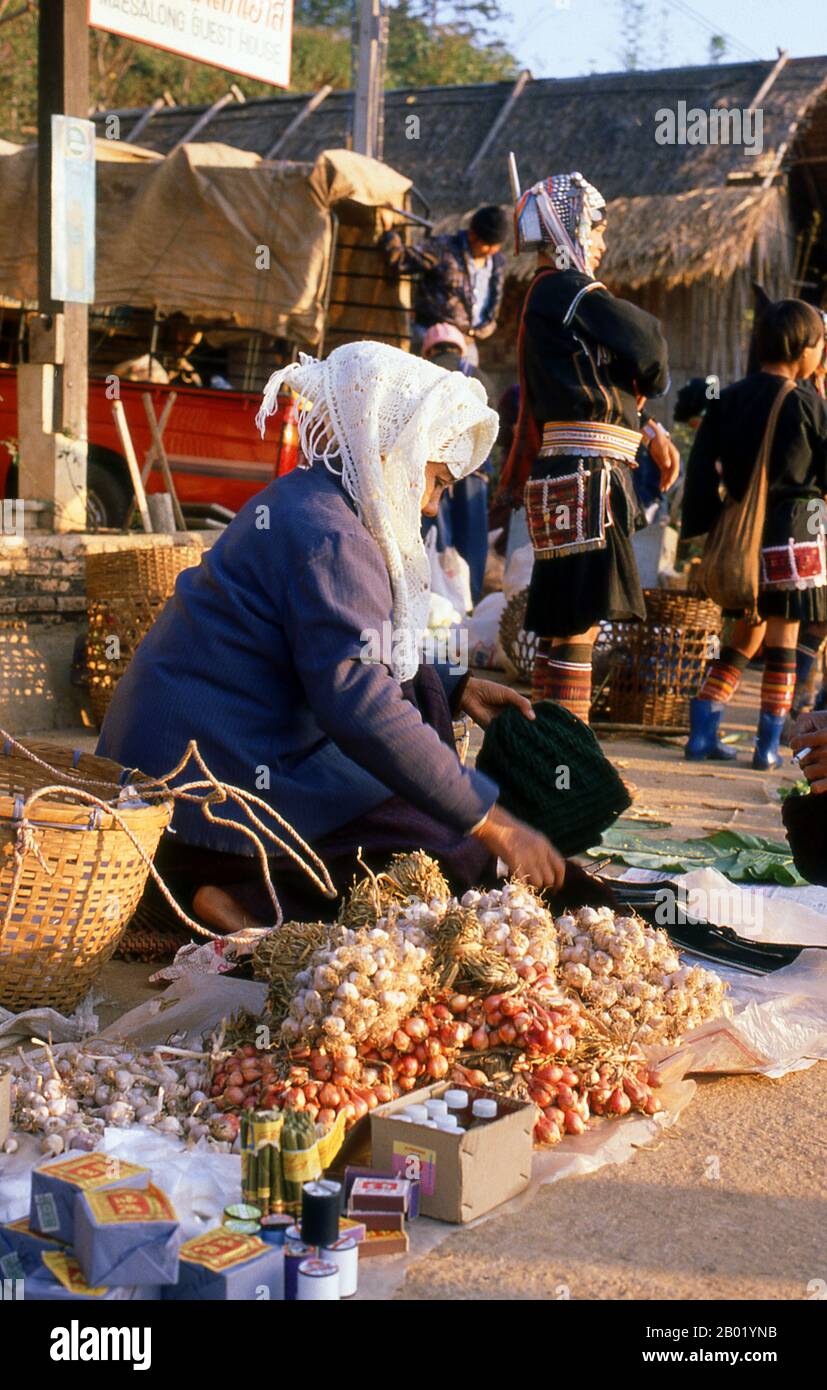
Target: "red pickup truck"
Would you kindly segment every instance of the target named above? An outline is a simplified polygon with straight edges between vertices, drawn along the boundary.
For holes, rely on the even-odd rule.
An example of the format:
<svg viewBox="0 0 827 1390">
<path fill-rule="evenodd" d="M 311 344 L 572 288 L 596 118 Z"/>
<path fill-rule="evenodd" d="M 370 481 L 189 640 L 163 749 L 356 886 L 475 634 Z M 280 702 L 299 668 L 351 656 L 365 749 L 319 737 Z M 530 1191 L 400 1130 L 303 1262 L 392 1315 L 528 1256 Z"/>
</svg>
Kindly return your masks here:
<svg viewBox="0 0 827 1390">
<path fill-rule="evenodd" d="M 299 450 L 292 398 L 285 395 L 263 441 L 260 437 L 254 419 L 261 400 L 260 394 L 221 389 L 120 381 L 120 396 L 140 466 L 151 446 L 151 436 L 142 396 L 148 390 L 158 419 L 171 392 L 176 395 L 163 437 L 178 495 L 183 507 L 204 510 L 214 503 L 235 511 L 277 476 L 289 471 L 298 462 Z M 88 408 L 88 513 L 90 529 L 122 526 L 132 498 L 132 488 L 113 417 L 106 379 L 90 377 Z M 15 368 L 0 368 L 0 497 L 16 496 L 17 412 L 17 381 Z M 148 492 L 165 490 L 159 466 L 154 466 L 147 483 Z"/>
</svg>

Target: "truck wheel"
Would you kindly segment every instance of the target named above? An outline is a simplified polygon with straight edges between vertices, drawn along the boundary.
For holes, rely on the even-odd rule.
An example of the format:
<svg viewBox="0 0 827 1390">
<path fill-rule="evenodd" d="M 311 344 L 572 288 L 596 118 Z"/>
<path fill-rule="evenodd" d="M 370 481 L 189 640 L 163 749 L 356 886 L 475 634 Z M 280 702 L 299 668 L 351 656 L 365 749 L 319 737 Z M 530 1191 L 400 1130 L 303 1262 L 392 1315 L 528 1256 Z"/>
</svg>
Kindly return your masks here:
<svg viewBox="0 0 827 1390">
<path fill-rule="evenodd" d="M 87 467 L 87 526 L 91 532 L 104 528 L 121 528 L 124 524 L 131 500 L 129 485 L 120 472 L 125 466 L 118 456 L 107 451 L 90 452 Z M 106 463 L 101 461 L 101 453 L 106 459 Z"/>
</svg>

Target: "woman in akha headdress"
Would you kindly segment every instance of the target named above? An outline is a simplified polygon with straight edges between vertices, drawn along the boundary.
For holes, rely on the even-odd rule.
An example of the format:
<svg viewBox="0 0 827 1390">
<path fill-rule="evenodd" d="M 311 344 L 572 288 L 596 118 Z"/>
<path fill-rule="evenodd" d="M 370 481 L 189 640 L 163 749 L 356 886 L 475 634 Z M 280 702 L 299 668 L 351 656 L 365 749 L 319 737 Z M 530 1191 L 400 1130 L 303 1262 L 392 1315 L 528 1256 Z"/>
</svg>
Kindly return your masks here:
<svg viewBox="0 0 827 1390">
<path fill-rule="evenodd" d="M 516 507 L 524 504 L 535 561 L 524 625 L 540 637 L 534 668 L 533 697 L 554 699 L 588 721 L 590 702 L 593 645 L 601 620 L 644 618 L 645 607 L 630 537 L 639 516 L 631 476 L 644 427 L 665 490 L 677 479 L 679 459 L 664 430 L 640 414 L 646 397 L 661 395 L 668 387 L 667 348 L 657 319 L 611 293 L 594 276 L 605 247 L 605 202 L 599 192 L 579 172 L 555 175 L 533 186 L 518 199 L 515 218 L 517 250 L 537 252 L 537 271 L 525 300 L 519 334 L 520 416 L 500 487 Z"/>
</svg>

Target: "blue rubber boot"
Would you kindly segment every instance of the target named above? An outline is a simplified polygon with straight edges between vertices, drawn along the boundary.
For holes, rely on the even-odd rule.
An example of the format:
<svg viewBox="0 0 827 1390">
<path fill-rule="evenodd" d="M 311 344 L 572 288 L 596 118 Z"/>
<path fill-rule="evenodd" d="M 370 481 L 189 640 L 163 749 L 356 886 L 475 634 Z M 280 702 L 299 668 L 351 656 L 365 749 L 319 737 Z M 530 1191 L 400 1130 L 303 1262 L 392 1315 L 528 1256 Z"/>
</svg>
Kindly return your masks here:
<svg viewBox="0 0 827 1390">
<path fill-rule="evenodd" d="M 784 716 L 774 715 L 762 710 L 759 715 L 758 729 L 752 763 L 753 770 L 771 770 L 781 765 L 783 761 L 778 752 L 785 721 Z"/>
<path fill-rule="evenodd" d="M 695 696 L 690 702 L 690 735 L 684 750 L 685 759 L 697 761 L 708 760 L 730 761 L 736 759 L 736 751 L 727 747 L 719 741 L 719 728 L 724 706 L 723 702 L 704 699 Z"/>
</svg>

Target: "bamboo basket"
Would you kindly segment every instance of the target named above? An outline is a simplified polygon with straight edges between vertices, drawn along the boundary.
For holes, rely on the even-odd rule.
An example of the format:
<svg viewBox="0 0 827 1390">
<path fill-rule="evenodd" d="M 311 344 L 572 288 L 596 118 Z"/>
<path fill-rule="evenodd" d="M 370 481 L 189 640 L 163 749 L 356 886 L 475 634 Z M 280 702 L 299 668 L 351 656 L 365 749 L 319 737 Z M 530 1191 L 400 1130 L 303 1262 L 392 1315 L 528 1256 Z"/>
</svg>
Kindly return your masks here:
<svg viewBox="0 0 827 1390">
<path fill-rule="evenodd" d="M 506 659 L 511 663 L 517 674 L 524 682 L 531 683 L 538 640 L 537 635 L 526 630 L 524 626 L 529 591 L 527 587 L 512 595 L 506 604 L 501 617 L 499 627 L 499 641 Z"/>
<path fill-rule="evenodd" d="M 0 1004 L 15 1011 L 43 1005 L 71 1012 L 113 955 L 121 936 L 140 899 L 161 834 L 171 819 L 172 802 L 169 798 L 152 805 L 129 796 L 119 798 L 119 789 L 129 776 L 116 762 L 51 744 L 29 741 L 16 747 L 9 739 L 0 746 Z M 104 808 L 83 801 L 84 792 L 109 804 Z M 58 777 L 32 759 L 39 758 L 60 772 Z"/>
<path fill-rule="evenodd" d="M 644 592 L 647 614 L 645 621 L 603 623 L 595 647 L 595 694 L 591 714 L 592 721 L 643 726 L 653 730 L 680 732 L 689 728 L 689 702 L 699 689 L 704 668 L 711 655 L 722 624 L 721 609 L 712 601 L 665 589 L 651 589 Z"/>
<path fill-rule="evenodd" d="M 203 550 L 193 545 L 166 545 L 87 554 L 85 560 L 88 627 L 86 658 L 90 701 L 96 724 L 100 727 L 117 684 L 130 662 L 140 642 L 149 630 L 173 592 L 178 575 L 185 569 L 199 564 Z"/>
</svg>

